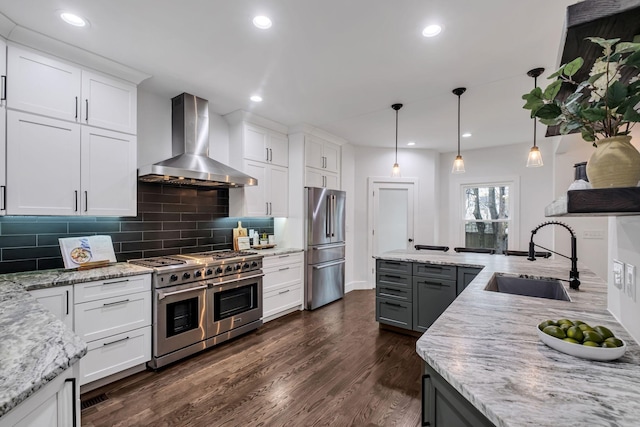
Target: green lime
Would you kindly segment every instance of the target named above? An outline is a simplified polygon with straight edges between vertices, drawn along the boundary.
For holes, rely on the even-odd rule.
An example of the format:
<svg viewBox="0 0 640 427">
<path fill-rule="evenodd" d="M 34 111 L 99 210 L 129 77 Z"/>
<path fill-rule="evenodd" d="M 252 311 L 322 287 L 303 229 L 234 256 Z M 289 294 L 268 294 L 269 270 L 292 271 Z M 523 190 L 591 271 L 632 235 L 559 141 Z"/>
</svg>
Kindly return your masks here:
<svg viewBox="0 0 640 427">
<path fill-rule="evenodd" d="M 579 342 L 582 342 L 584 339 L 584 335 L 582 330 L 577 326 L 571 326 L 566 332 L 567 337 L 574 339 Z"/>
<path fill-rule="evenodd" d="M 538 327 L 541 331 L 544 330 L 545 327 L 550 326 L 557 326 L 557 323 L 553 320 L 545 320 L 538 325 Z"/>
<path fill-rule="evenodd" d="M 604 342 L 614 344 L 616 347 L 620 347 L 624 345 L 623 341 L 618 338 L 614 337 L 608 337 L 610 338 L 606 338 Z"/>
<path fill-rule="evenodd" d="M 560 328 L 561 327 L 551 325 L 550 326 L 546 326 L 543 330 L 543 332 L 547 334 L 560 339 L 564 339 L 566 336 L 565 332 Z"/>
<path fill-rule="evenodd" d="M 595 330 L 592 327 L 585 323 L 581 323 L 583 324 L 579 324 L 578 327 L 583 331 L 587 331 L 585 330 L 591 331 Z"/>
<path fill-rule="evenodd" d="M 571 320 L 567 319 L 561 319 L 557 321 L 557 323 L 560 327 L 563 324 L 568 324 L 570 326 L 574 326 L 574 324 Z"/>
<path fill-rule="evenodd" d="M 604 339 L 598 332 L 594 331 L 590 331 L 586 330 L 588 331 L 583 331 L 584 338 L 584 342 L 588 342 L 589 341 L 597 343 L 601 343 L 605 340 Z"/>
<path fill-rule="evenodd" d="M 600 344 L 596 343 L 598 342 L 590 341 L 586 341 L 581 344 L 585 346 L 596 347 L 600 347 Z"/>
<path fill-rule="evenodd" d="M 573 321 L 574 325 L 579 326 L 580 324 L 584 324 L 584 322 L 579 320 L 575 320 Z"/>
<path fill-rule="evenodd" d="M 614 336 L 614 335 L 611 330 L 603 326 L 595 326 L 593 329 L 597 332 L 605 339 L 609 338 Z"/>
<path fill-rule="evenodd" d="M 559 324 L 559 326 L 562 330 L 566 332 L 569 328 L 573 327 L 575 327 L 567 323 L 561 323 L 563 324 Z"/>
<path fill-rule="evenodd" d="M 566 337 L 568 338 L 564 338 L 563 341 L 564 341 L 575 344 L 580 344 L 580 342 L 572 338 Z"/>
<path fill-rule="evenodd" d="M 607 348 L 616 348 L 618 347 L 615 343 L 607 341 L 606 341 L 602 343 L 602 347 Z"/>
</svg>

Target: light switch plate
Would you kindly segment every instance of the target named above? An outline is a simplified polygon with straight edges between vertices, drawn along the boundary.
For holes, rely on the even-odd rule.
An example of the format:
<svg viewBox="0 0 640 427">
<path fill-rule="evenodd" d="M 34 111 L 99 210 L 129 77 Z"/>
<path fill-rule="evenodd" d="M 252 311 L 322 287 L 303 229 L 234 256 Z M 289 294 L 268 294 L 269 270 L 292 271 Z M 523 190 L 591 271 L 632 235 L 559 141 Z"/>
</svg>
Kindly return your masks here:
<svg viewBox="0 0 640 427">
<path fill-rule="evenodd" d="M 636 297 L 635 274 L 635 266 L 631 264 L 626 264 L 625 269 L 625 287 L 627 295 L 632 298 L 635 303 Z"/>
<path fill-rule="evenodd" d="M 624 278 L 624 263 L 614 259 L 613 262 L 613 282 L 615 287 L 619 289 L 623 290 Z"/>
</svg>

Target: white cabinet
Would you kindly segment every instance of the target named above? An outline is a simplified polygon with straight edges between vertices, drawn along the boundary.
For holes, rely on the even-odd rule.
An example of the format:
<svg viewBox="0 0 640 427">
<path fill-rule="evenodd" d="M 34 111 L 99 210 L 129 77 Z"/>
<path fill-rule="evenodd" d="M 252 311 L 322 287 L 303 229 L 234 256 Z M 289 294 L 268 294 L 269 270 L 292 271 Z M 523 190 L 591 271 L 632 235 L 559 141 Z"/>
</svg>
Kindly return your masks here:
<svg viewBox="0 0 640 427">
<path fill-rule="evenodd" d="M 340 189 L 340 146 L 316 136 L 307 134 L 303 134 L 294 139 L 298 141 L 301 139 L 304 141 L 304 186 L 313 187 L 323 187 L 333 189 Z"/>
<path fill-rule="evenodd" d="M 63 121 L 10 110 L 7 114 L 7 190 L 6 205 L 8 214 L 27 215 L 103 215 L 134 216 L 136 212 L 136 141 L 135 136 L 86 127 Z"/>
<path fill-rule="evenodd" d="M 88 354 L 80 360 L 80 386 L 119 372 L 146 363 L 151 357 L 151 275 L 142 275 L 130 277 L 88 282 L 75 285 L 75 333 L 88 343 Z"/>
<path fill-rule="evenodd" d="M 6 212 L 6 107 L 6 43 L 0 39 L 0 215 L 4 215 Z"/>
<path fill-rule="evenodd" d="M 263 321 L 266 322 L 291 312 L 302 309 L 303 299 L 303 273 L 304 269 L 303 258 L 303 252 L 289 254 L 268 256 L 263 259 L 263 270 L 264 274 L 263 283 Z"/>
<path fill-rule="evenodd" d="M 8 95 L 7 104 L 8 108 L 29 112 L 67 121 L 79 122 L 93 126 L 134 134 L 137 128 L 137 89 L 135 85 L 79 68 L 71 64 L 25 49 L 9 45 L 8 54 Z"/>
<path fill-rule="evenodd" d="M 9 412 L 0 418 L 0 427 L 63 427 L 80 426 L 80 395 L 78 381 L 78 363 L 68 368 Z"/>
<path fill-rule="evenodd" d="M 43 305 L 60 320 L 71 330 L 73 330 L 74 321 L 73 300 L 73 286 L 69 285 L 70 286 L 64 286 L 49 288 L 34 290 L 30 291 L 30 294 L 35 297 L 37 301 Z"/>
<path fill-rule="evenodd" d="M 285 127 L 242 111 L 238 111 L 225 116 L 230 125 L 230 164 L 258 180 L 258 186 L 248 186 L 238 189 L 230 189 L 230 216 L 255 216 L 288 217 L 289 180 L 288 171 L 289 142 L 286 134 L 280 131 Z M 247 121 L 249 119 L 260 122 L 263 126 Z M 266 128 L 268 124 L 273 128 Z"/>
</svg>

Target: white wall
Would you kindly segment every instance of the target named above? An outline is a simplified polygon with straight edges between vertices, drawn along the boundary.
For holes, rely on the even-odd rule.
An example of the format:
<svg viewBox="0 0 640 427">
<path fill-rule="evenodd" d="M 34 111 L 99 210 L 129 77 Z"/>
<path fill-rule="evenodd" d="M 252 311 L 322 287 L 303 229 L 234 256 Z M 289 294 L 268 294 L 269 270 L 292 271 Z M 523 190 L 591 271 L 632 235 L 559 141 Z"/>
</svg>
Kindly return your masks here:
<svg viewBox="0 0 640 427">
<path fill-rule="evenodd" d="M 354 249 L 353 268 L 353 282 L 358 283 L 360 288 L 373 288 L 375 284 L 369 283 L 368 264 L 369 259 L 368 250 L 368 226 L 367 222 L 369 201 L 367 183 L 368 177 L 390 176 L 395 159 L 395 149 L 384 149 L 356 146 L 354 156 L 355 158 L 353 196 L 347 196 L 353 198 L 353 234 Z M 418 216 L 415 220 L 414 239 L 416 243 L 428 244 L 435 241 L 436 208 L 435 195 L 437 186 L 438 154 L 432 150 L 410 149 L 398 149 L 398 160 L 403 178 L 417 178 L 419 182 L 419 187 L 417 192 Z"/>
<path fill-rule="evenodd" d="M 510 249 L 527 250 L 532 228 L 547 220 L 544 216 L 544 207 L 553 201 L 553 157 L 550 145 L 540 147 L 545 166 L 538 168 L 526 168 L 526 161 L 530 148 L 530 144 L 515 144 L 507 146 L 462 151 L 466 172 L 462 174 L 451 174 L 451 169 L 456 153 L 444 153 L 439 156 L 440 168 L 439 227 L 441 232 L 436 243 L 452 247 L 464 245 L 464 238 L 459 220 L 461 216 L 461 199 L 460 186 L 464 184 L 509 180 L 519 181 L 519 205 L 515 207 L 515 233 L 510 230 Z M 552 249 L 553 227 L 548 227 L 537 234 L 534 242 Z"/>
<path fill-rule="evenodd" d="M 138 89 L 138 131 L 137 135 L 138 145 L 138 167 L 143 166 L 167 159 L 172 157 L 171 128 L 171 99 L 153 93 Z M 223 163 L 228 164 L 229 152 L 229 128 L 226 119 L 210 110 L 209 114 L 210 128 L 210 140 L 209 156 Z"/>
<path fill-rule="evenodd" d="M 346 192 L 346 201 L 345 236 L 346 241 L 345 270 L 345 288 L 347 292 L 358 287 L 355 271 L 355 259 L 357 252 L 355 242 L 355 218 L 354 213 L 357 200 L 355 188 L 355 158 L 356 148 L 352 145 L 346 144 L 341 146 L 341 189 Z"/>
</svg>

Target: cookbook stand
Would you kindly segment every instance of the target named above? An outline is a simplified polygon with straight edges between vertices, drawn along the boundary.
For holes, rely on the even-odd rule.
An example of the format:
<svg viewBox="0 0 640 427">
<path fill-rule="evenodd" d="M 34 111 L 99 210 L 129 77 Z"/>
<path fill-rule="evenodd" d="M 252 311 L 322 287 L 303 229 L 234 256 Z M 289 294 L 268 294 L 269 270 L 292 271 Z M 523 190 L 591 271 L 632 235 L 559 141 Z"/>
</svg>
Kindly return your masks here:
<svg viewBox="0 0 640 427">
<path fill-rule="evenodd" d="M 86 237 L 63 238 L 58 239 L 64 264 L 65 269 L 70 269 L 82 271 L 95 268 L 104 267 L 116 262 L 112 241 L 110 236 L 84 236 Z"/>
</svg>

